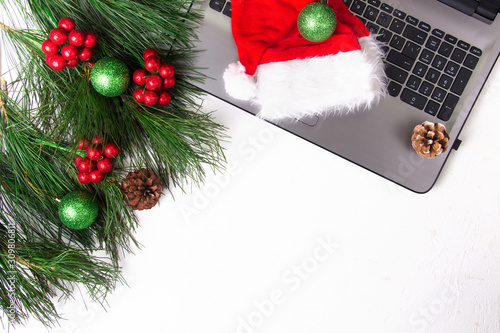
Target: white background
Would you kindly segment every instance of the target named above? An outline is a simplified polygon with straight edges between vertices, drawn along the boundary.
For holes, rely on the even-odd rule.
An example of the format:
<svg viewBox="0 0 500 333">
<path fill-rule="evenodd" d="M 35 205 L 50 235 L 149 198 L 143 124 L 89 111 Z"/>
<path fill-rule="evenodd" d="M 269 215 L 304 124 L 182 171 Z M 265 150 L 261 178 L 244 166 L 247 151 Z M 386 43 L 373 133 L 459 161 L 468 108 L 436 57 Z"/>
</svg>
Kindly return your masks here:
<svg viewBox="0 0 500 333">
<path fill-rule="evenodd" d="M 141 224 L 136 236 L 144 247 L 123 259 L 123 271 L 129 286 L 119 286 L 104 308 L 97 304 L 83 303 L 84 297 L 75 292 L 75 299 L 56 304 L 65 319 L 53 332 L 125 332 L 282 333 L 381 332 L 385 333 L 422 332 L 500 332 L 500 224 L 498 123 L 500 119 L 500 69 L 498 65 L 460 137 L 463 141 L 459 151 L 453 153 L 435 187 L 427 194 L 415 194 L 252 116 L 207 97 L 205 110 L 216 110 L 216 120 L 227 127 L 231 140 L 224 144 L 228 165 L 226 172 L 208 175 L 206 182 L 199 188 L 174 189 L 162 197 L 159 207 L 139 214 Z M 25 328 L 18 328 L 15 332 L 42 332 L 44 328 L 32 320 Z"/>
</svg>

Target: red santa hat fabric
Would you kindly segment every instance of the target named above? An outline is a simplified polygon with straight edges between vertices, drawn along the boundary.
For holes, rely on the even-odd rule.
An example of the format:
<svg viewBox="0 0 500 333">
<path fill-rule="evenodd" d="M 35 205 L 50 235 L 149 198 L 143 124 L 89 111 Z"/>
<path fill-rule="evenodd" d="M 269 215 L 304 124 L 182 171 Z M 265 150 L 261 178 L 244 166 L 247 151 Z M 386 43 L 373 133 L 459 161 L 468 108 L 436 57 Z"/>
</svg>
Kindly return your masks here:
<svg viewBox="0 0 500 333">
<path fill-rule="evenodd" d="M 252 100 L 261 105 L 260 116 L 267 119 L 298 118 L 327 111 L 349 111 L 377 100 L 383 94 L 385 87 L 381 48 L 362 22 L 351 13 L 341 0 L 329 0 L 329 6 L 333 8 L 337 17 L 337 25 L 334 34 L 328 39 L 320 43 L 311 42 L 302 37 L 297 28 L 297 17 L 302 8 L 314 0 L 232 0 L 232 25 L 233 35 L 238 51 L 239 62 L 229 65 L 224 74 L 224 78 L 227 92 L 235 98 L 246 100 Z"/>
</svg>

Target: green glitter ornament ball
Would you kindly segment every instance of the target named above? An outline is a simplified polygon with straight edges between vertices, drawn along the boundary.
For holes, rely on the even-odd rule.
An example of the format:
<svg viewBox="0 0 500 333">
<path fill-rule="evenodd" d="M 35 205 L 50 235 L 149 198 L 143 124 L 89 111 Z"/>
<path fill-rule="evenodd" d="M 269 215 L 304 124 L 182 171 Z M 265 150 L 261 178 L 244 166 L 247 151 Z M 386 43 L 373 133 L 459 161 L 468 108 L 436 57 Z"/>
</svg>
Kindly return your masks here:
<svg viewBox="0 0 500 333">
<path fill-rule="evenodd" d="M 67 194 L 60 200 L 58 211 L 60 219 L 64 225 L 71 229 L 78 230 L 89 227 L 95 220 L 98 214 L 98 205 L 90 193 L 83 191 L 75 191 Z"/>
<path fill-rule="evenodd" d="M 297 21 L 297 26 L 300 33 L 304 38 L 312 42 L 321 42 L 331 37 L 335 30 L 337 23 L 336 16 L 334 10 L 325 3 L 321 2 L 314 2 L 305 6 L 300 12 Z"/>
<path fill-rule="evenodd" d="M 130 83 L 130 74 L 127 65 L 121 60 L 109 57 L 105 57 L 96 62 L 92 68 L 90 78 L 92 84 L 97 92 L 107 97 L 115 97 L 121 95 L 128 87 Z"/>
</svg>

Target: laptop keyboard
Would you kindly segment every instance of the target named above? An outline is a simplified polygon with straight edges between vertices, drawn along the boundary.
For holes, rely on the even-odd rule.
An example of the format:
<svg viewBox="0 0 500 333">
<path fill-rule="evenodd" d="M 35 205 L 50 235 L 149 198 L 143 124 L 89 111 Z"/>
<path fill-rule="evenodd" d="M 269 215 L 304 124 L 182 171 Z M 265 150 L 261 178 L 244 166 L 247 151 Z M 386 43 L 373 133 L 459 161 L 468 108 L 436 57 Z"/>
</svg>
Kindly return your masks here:
<svg viewBox="0 0 500 333">
<path fill-rule="evenodd" d="M 345 4 L 367 27 L 384 44 L 386 72 L 389 79 L 388 86 L 389 95 L 444 121 L 449 120 L 482 54 L 480 49 L 441 30 L 432 28 L 429 24 L 418 19 L 377 0 L 343 0 Z M 231 18 L 231 2 L 223 0 L 210 0 L 210 7 Z"/>
<path fill-rule="evenodd" d="M 211 0 L 209 4 L 210 8 L 211 8 L 229 17 L 231 17 L 231 3 L 230 1 L 220 0 Z"/>
<path fill-rule="evenodd" d="M 388 93 L 395 98 L 399 97 L 402 101 L 444 121 L 449 120 L 482 54 L 481 50 L 441 30 L 432 28 L 429 24 L 418 19 L 377 0 L 343 0 L 346 5 L 355 15 L 359 17 L 371 32 L 378 35 L 377 39 L 387 45 L 384 49 L 386 53 L 385 61 L 386 67 L 386 73 L 389 79 L 388 88 Z"/>
</svg>

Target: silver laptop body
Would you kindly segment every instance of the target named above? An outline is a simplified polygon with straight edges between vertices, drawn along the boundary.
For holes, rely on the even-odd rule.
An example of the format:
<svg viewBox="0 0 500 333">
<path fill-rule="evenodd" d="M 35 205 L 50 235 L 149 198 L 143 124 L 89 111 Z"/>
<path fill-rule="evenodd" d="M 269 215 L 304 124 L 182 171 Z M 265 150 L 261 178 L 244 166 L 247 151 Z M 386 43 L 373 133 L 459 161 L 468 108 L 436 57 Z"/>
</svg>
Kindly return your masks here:
<svg viewBox="0 0 500 333">
<path fill-rule="evenodd" d="M 440 40 L 456 38 L 454 47 L 469 45 L 469 50 L 464 49 L 467 55 L 473 53 L 479 58 L 452 114 L 444 116 L 430 113 L 402 101 L 402 91 L 408 89 L 405 85 L 412 75 L 417 63 L 422 61 L 417 58 L 411 69 L 405 69 L 409 77 L 403 80 L 401 92 L 397 97 L 388 96 L 370 110 L 363 110 L 342 116 L 334 115 L 304 119 L 297 121 L 280 121 L 277 126 L 377 174 L 410 190 L 419 193 L 424 193 L 430 190 L 436 181 L 446 161 L 453 150 L 458 148 L 460 141 L 458 137 L 500 53 L 500 18 L 488 23 L 484 17 L 475 13 L 471 16 L 436 0 L 390 0 L 385 3 L 374 0 L 350 0 L 345 2 L 354 13 L 352 6 L 356 5 L 357 16 L 366 17 L 375 16 L 391 8 L 406 15 L 401 20 L 407 25 L 425 28 L 423 48 L 431 36 Z M 199 33 L 198 49 L 202 51 L 193 65 L 210 78 L 204 84 L 192 83 L 208 93 L 253 114 L 257 114 L 259 110 L 257 106 L 231 98 L 225 91 L 222 75 L 228 64 L 238 61 L 237 51 L 231 33 L 231 19 L 222 12 L 229 14 L 229 8 L 222 8 L 220 12 L 213 9 L 210 0 L 205 0 L 201 5 L 205 13 L 205 19 Z M 444 154 L 432 159 L 423 158 L 416 154 L 411 146 L 411 137 L 413 128 L 424 121 L 440 122 L 445 125 L 450 136 L 450 149 Z M 218 5 L 224 4 L 224 0 L 213 0 Z M 449 75 L 460 76 L 458 69 Z M 375 14 L 366 12 L 370 9 L 376 9 Z M 406 20 L 416 18 L 418 23 Z M 424 97 L 416 88 L 415 92 Z M 451 62 L 450 55 L 445 59 Z M 427 66 L 432 69 L 432 62 Z M 427 96 L 431 101 L 434 96 Z M 427 80 L 423 75 L 422 82 Z M 409 98 L 407 93 L 405 99 Z"/>
</svg>

